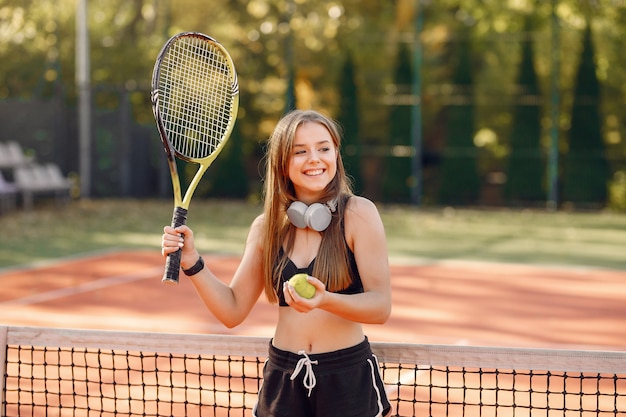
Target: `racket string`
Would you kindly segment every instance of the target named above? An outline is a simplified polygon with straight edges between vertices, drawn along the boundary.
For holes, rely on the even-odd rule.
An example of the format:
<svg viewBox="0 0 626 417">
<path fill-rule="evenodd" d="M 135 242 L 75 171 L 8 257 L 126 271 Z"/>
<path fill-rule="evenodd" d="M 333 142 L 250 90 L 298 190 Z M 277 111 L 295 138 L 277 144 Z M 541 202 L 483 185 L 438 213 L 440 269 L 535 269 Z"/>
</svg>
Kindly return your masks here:
<svg viewBox="0 0 626 417">
<path fill-rule="evenodd" d="M 164 125 L 173 148 L 183 156 L 199 159 L 209 156 L 220 144 L 230 124 L 234 90 L 233 81 L 234 76 L 226 58 L 215 45 L 198 38 L 182 38 L 172 45 L 162 64 L 160 80 L 159 79 L 160 108 Z"/>
</svg>

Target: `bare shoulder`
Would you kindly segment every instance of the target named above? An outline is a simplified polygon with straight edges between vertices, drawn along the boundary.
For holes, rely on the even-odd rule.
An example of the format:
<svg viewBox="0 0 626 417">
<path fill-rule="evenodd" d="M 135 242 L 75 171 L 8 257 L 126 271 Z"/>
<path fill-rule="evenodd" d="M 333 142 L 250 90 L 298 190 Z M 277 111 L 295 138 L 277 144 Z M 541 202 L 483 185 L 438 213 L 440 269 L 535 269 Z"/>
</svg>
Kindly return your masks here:
<svg viewBox="0 0 626 417">
<path fill-rule="evenodd" d="M 345 236 L 350 248 L 354 249 L 354 243 L 359 240 L 364 241 L 372 239 L 384 239 L 385 233 L 383 224 L 377 206 L 370 200 L 366 198 L 358 196 L 354 196 L 349 199 L 344 215 Z"/>
<path fill-rule="evenodd" d="M 261 214 L 259 214 L 253 221 L 251 225 L 251 229 L 256 228 L 261 228 L 264 226 L 265 220 L 265 214 L 263 213 Z"/>
<path fill-rule="evenodd" d="M 264 232 L 265 218 L 265 214 L 261 214 L 255 218 L 251 224 L 248 234 L 247 243 L 250 244 L 254 244 L 258 246 L 262 246 L 261 242 L 265 241 L 262 236 Z"/>
<path fill-rule="evenodd" d="M 365 220 L 371 220 L 380 219 L 379 211 L 375 204 L 370 200 L 364 197 L 358 196 L 352 196 L 348 201 L 345 215 L 347 221 L 352 220 L 357 220 L 361 218 Z"/>
</svg>

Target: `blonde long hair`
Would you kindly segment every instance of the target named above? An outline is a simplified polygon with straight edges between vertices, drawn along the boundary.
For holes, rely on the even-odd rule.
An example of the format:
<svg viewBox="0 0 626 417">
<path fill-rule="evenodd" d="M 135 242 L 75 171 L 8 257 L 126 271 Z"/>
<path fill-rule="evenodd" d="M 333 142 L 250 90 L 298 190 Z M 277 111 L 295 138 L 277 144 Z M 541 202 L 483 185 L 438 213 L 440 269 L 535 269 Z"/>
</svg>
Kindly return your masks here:
<svg viewBox="0 0 626 417">
<path fill-rule="evenodd" d="M 296 129 L 304 123 L 319 123 L 327 129 L 337 149 L 337 171 L 335 177 L 327 186 L 322 197 L 323 202 L 337 198 L 337 207 L 330 225 L 322 234 L 322 242 L 314 265 L 313 276 L 324 282 L 328 290 L 337 291 L 346 288 L 351 280 L 348 262 L 348 254 L 345 242 L 343 223 L 343 217 L 346 204 L 352 193 L 350 181 L 346 174 L 340 153 L 341 135 L 339 126 L 331 119 L 315 111 L 309 110 L 294 110 L 283 117 L 277 124 L 267 143 L 267 150 L 265 158 L 264 199 L 264 233 L 263 266 L 266 296 L 270 302 L 277 303 L 276 286 L 280 284 L 280 276 L 287 261 L 287 256 L 293 248 L 295 237 L 295 226 L 291 225 L 286 215 L 286 209 L 292 202 L 297 200 L 293 184 L 289 178 L 288 171 Z M 284 242 L 286 246 L 282 256 L 279 252 Z"/>
</svg>

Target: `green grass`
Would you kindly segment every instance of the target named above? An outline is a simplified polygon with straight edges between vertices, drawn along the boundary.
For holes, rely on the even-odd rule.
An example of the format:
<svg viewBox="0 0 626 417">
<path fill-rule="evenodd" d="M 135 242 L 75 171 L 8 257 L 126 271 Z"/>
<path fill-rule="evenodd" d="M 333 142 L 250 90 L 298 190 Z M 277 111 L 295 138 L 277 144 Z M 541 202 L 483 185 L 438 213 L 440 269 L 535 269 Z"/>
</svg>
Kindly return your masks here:
<svg viewBox="0 0 626 417">
<path fill-rule="evenodd" d="M 626 270 L 626 215 L 610 213 L 578 213 L 517 210 L 422 209 L 381 206 L 380 210 L 385 224 L 391 258 L 415 261 L 445 259 L 602 267 Z M 156 200 L 83 200 L 61 207 L 53 205 L 41 206 L 31 212 L 17 211 L 0 216 L 0 229 L 3 237 L 0 246 L 0 267 L 8 267 L 113 249 L 149 249 L 159 252 L 162 226 L 171 222 L 172 202 Z M 258 205 L 227 201 L 192 201 L 188 222 L 194 229 L 200 251 L 241 254 L 249 224 L 262 208 Z"/>
<path fill-rule="evenodd" d="M 449 209 L 423 211 L 402 209 L 382 209 L 383 217 L 389 237 L 390 254 L 411 258 L 446 259 L 509 262 L 531 264 L 584 266 L 602 267 L 626 270 L 626 215 L 610 213 L 570 213 L 564 212 L 552 213 L 541 211 L 519 210 L 457 210 Z"/>
</svg>

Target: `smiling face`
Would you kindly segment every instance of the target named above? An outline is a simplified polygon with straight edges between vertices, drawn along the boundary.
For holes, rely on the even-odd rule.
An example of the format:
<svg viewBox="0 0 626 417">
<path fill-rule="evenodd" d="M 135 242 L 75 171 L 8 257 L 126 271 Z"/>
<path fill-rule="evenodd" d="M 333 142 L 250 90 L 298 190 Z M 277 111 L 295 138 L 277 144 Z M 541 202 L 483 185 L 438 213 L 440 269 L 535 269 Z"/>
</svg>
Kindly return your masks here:
<svg viewBox="0 0 626 417">
<path fill-rule="evenodd" d="M 326 186 L 330 183 L 337 173 L 337 149 L 331 135 L 324 125 L 314 122 L 303 122 L 296 130 L 288 167 L 288 175 L 294 187 L 295 192 L 299 200 L 307 204 L 318 201 Z"/>
</svg>

